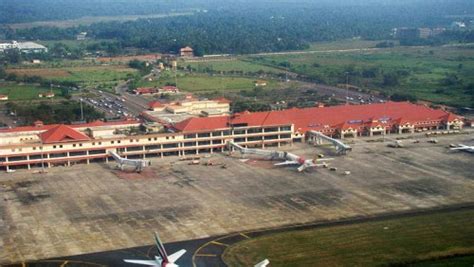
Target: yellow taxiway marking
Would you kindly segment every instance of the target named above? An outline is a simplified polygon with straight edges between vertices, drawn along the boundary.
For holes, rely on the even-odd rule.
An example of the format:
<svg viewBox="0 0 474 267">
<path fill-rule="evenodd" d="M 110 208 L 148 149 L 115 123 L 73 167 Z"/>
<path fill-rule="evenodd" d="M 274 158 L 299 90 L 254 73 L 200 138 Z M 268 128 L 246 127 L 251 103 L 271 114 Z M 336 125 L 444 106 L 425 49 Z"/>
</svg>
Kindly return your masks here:
<svg viewBox="0 0 474 267">
<path fill-rule="evenodd" d="M 212 254 L 196 254 L 196 256 L 201 257 L 215 257 L 218 255 Z"/>
<path fill-rule="evenodd" d="M 66 260 L 63 264 L 60 265 L 60 267 L 65 267 L 68 263 L 69 261 Z"/>
<path fill-rule="evenodd" d="M 215 241 L 213 241 L 209 242 L 214 244 L 223 246 L 228 247 L 229 245 Z"/>
<path fill-rule="evenodd" d="M 247 239 L 249 239 L 251 238 L 247 235 L 243 233 L 241 233 L 239 234 Z"/>
</svg>

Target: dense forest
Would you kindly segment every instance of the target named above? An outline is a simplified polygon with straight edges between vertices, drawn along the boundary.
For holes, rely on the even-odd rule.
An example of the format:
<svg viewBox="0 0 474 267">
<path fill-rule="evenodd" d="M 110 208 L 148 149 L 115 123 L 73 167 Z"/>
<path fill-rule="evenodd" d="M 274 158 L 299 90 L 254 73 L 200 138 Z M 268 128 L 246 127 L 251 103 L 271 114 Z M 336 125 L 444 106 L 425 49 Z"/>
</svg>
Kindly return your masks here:
<svg viewBox="0 0 474 267">
<path fill-rule="evenodd" d="M 199 6 L 191 1 L 177 0 L 161 0 L 163 1 L 149 0 L 118 1 L 116 0 L 83 0 L 79 1 L 75 0 L 0 0 L 0 24 L 9 23 L 16 23 L 40 21 L 61 20 L 75 19 L 87 16 L 107 16 L 130 15 L 141 15 L 156 14 L 170 12 L 177 10 L 183 10 L 195 6 Z"/>
<path fill-rule="evenodd" d="M 181 7 L 209 7 L 205 12 L 194 12 L 195 15 L 163 18 L 146 19 L 124 22 L 105 22 L 65 29 L 50 27 L 41 27 L 13 30 L 5 26 L 1 31 L 6 39 L 21 40 L 61 40 L 74 39 L 77 32 L 86 31 L 89 37 L 97 39 L 114 40 L 121 47 L 133 47 L 162 52 L 176 52 L 181 46 L 192 45 L 197 55 L 221 53 L 244 54 L 251 53 L 303 49 L 313 42 L 358 37 L 365 39 L 384 39 L 390 37 L 391 29 L 397 27 L 436 27 L 449 25 L 453 20 L 453 14 L 474 14 L 474 3 L 466 0 L 440 0 L 396 1 L 377 1 L 350 1 L 345 4 L 338 3 L 330 4 L 326 1 L 292 2 L 274 2 L 270 4 L 264 1 L 249 2 L 242 1 L 231 4 L 225 1 L 213 6 L 208 2 L 189 2 Z M 169 10 L 178 3 L 154 2 L 142 0 L 133 3 L 124 1 L 116 2 L 133 6 L 127 13 L 138 13 L 147 6 L 157 4 L 156 8 L 151 7 L 147 12 L 156 12 L 164 4 L 164 10 Z M 75 14 L 82 14 L 79 10 L 85 9 L 92 0 L 87 0 Z M 123 10 L 111 4 L 110 12 L 119 13 Z M 471 32 L 460 38 L 469 41 L 473 37 Z M 90 14 L 95 14 L 101 9 L 99 4 L 97 9 L 91 9 Z M 104 0 L 96 3 L 107 3 L 111 0 Z M 62 0 L 71 5 L 72 1 Z M 74 15 L 63 14 L 69 18 Z M 47 3 L 54 0 L 42 0 Z M 31 3 L 39 0 L 26 1 Z M 99 14 L 110 14 L 105 12 Z"/>
</svg>

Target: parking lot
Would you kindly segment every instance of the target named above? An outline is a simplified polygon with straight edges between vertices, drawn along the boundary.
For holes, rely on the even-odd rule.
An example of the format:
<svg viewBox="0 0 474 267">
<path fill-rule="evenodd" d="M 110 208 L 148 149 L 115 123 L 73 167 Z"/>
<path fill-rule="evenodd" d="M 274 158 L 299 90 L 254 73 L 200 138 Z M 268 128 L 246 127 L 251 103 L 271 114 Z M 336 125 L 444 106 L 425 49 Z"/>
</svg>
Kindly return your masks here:
<svg viewBox="0 0 474 267">
<path fill-rule="evenodd" d="M 151 232 L 156 231 L 168 242 L 200 238 L 235 232 L 309 222 L 333 220 L 357 216 L 372 216 L 377 214 L 453 205 L 474 202 L 474 174 L 472 170 L 473 154 L 448 150 L 449 143 L 473 145 L 473 133 L 438 137 L 438 144 L 428 143 L 429 138 L 419 137 L 417 143 L 410 139 L 404 140 L 405 148 L 391 148 L 379 139 L 351 139 L 353 150 L 347 156 L 337 156 L 331 147 L 313 147 L 306 144 L 299 144 L 280 148 L 312 158 L 321 153 L 335 159 L 328 162 L 335 171 L 324 168 L 299 173 L 290 167 L 274 167 L 271 162 L 252 159 L 244 161 L 237 155 L 214 154 L 207 158 L 203 157 L 198 165 L 189 165 L 190 161 L 181 161 L 176 157 L 153 160 L 151 168 L 140 174 L 124 174 L 114 169 L 114 164 L 77 165 L 69 168 L 52 168 L 45 174 L 23 171 L 0 175 L 0 263 L 9 263 L 132 247 L 151 244 Z"/>
</svg>

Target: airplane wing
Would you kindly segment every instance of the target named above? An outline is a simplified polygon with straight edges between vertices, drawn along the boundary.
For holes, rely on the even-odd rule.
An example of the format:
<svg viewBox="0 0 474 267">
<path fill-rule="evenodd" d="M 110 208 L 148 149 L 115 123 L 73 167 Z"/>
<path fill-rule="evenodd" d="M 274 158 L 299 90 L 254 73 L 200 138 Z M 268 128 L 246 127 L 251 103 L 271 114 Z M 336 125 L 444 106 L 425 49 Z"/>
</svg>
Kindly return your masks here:
<svg viewBox="0 0 474 267">
<path fill-rule="evenodd" d="M 176 262 L 180 257 L 186 253 L 186 250 L 184 249 L 183 249 L 179 250 L 179 251 L 172 254 L 168 256 L 169 262 L 172 263 Z"/>
<path fill-rule="evenodd" d="M 160 266 L 156 261 L 152 260 L 134 260 L 124 259 L 125 262 L 130 263 L 143 265 L 152 266 L 158 266 L 158 267 Z"/>
<path fill-rule="evenodd" d="M 266 259 L 260 262 L 253 266 L 256 267 L 265 267 L 270 263 L 268 259 Z"/>
<path fill-rule="evenodd" d="M 284 161 L 286 162 L 275 163 L 274 166 L 279 166 L 292 165 L 296 165 L 301 163 L 294 161 Z"/>
<path fill-rule="evenodd" d="M 460 147 L 450 148 L 450 150 L 467 150 L 470 148 L 466 146 L 458 146 Z"/>
</svg>

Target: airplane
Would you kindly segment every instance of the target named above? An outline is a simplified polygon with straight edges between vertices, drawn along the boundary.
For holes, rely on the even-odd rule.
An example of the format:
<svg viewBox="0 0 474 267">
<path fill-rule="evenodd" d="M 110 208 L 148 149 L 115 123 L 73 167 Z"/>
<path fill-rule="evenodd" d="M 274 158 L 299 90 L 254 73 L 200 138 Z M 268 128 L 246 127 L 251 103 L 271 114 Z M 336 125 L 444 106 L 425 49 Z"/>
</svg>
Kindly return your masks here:
<svg viewBox="0 0 474 267">
<path fill-rule="evenodd" d="M 468 146 L 463 144 L 459 144 L 456 146 L 449 149 L 452 150 L 456 150 L 463 151 L 471 153 L 474 153 L 474 146 Z"/>
<path fill-rule="evenodd" d="M 322 167 L 320 166 L 326 167 L 327 165 L 325 162 L 326 161 L 334 160 L 332 158 L 316 159 L 309 159 L 307 160 L 302 157 L 289 152 L 268 150 L 242 147 L 242 146 L 231 141 L 228 141 L 229 148 L 234 148 L 238 150 L 242 155 L 246 154 L 250 154 L 257 155 L 268 158 L 272 160 L 285 160 L 282 162 L 274 164 L 274 166 L 279 166 L 296 165 L 298 166 L 297 170 L 300 172 L 308 168 L 315 167 Z M 324 162 L 322 164 L 316 164 L 320 161 Z"/>
<path fill-rule="evenodd" d="M 168 255 L 157 233 L 155 233 L 155 240 L 156 246 L 158 250 L 159 256 L 155 256 L 155 260 L 142 260 L 124 259 L 124 262 L 142 265 L 161 267 L 178 267 L 180 266 L 175 264 L 175 263 L 180 257 L 186 253 L 186 249 L 182 249 L 170 255 Z"/>
<path fill-rule="evenodd" d="M 332 158 L 318 159 L 304 159 L 303 157 L 290 153 L 286 153 L 285 151 L 285 157 L 286 161 L 274 164 L 274 166 L 296 165 L 298 165 L 297 171 L 301 172 L 308 168 L 317 167 L 327 167 L 326 161 L 334 160 Z M 318 162 L 320 161 L 324 162 L 320 164 L 316 163 Z"/>
<path fill-rule="evenodd" d="M 265 267 L 271 262 L 267 259 L 264 260 L 260 262 L 253 266 L 256 267 Z"/>
</svg>

